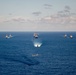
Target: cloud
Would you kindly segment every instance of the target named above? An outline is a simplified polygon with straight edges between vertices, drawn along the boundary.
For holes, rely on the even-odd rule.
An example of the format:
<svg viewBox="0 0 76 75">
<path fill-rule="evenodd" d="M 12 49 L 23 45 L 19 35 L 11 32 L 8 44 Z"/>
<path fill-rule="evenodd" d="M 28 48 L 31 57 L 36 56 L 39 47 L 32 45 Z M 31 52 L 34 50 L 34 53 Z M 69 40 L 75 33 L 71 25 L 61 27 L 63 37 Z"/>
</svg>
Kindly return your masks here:
<svg viewBox="0 0 76 75">
<path fill-rule="evenodd" d="M 0 23 L 13 22 L 27 22 L 27 19 L 24 17 L 17 16 L 13 17 L 9 17 L 11 18 L 5 17 L 1 18 L 0 16 Z"/>
<path fill-rule="evenodd" d="M 66 4 L 65 9 L 70 10 L 71 10 L 70 6 L 67 6 Z"/>
<path fill-rule="evenodd" d="M 11 16 L 13 14 L 11 13 L 7 14 Z"/>
<path fill-rule="evenodd" d="M 21 17 L 16 17 L 18 18 L 12 18 L 11 21 L 20 22 L 26 22 L 26 19 Z"/>
<path fill-rule="evenodd" d="M 72 24 L 76 23 L 76 14 L 74 13 L 70 13 L 70 16 L 69 14 L 65 14 L 65 12 L 61 11 L 58 12 L 58 13 L 48 16 L 46 16 L 40 19 L 40 22 L 52 24 Z"/>
<path fill-rule="evenodd" d="M 67 13 L 69 13 L 71 9 L 70 6 L 65 6 L 64 11 Z"/>
<path fill-rule="evenodd" d="M 70 13 L 66 13 L 65 11 L 58 11 L 57 15 L 60 17 L 66 17 L 70 16 Z"/>
<path fill-rule="evenodd" d="M 58 16 L 63 17 L 69 17 L 71 15 L 71 11 L 70 13 L 71 8 L 69 6 L 65 6 L 64 9 L 65 10 L 59 11 L 58 10 L 58 14 L 57 12 Z"/>
<path fill-rule="evenodd" d="M 6 21 L 8 19 L 6 17 L 2 16 L 0 16 L 0 23 L 2 23 Z"/>
<path fill-rule="evenodd" d="M 66 12 L 60 11 L 57 13 L 49 16 L 45 16 L 41 18 L 35 19 L 28 18 L 17 16 L 18 17 L 5 18 L 0 18 L 0 23 L 13 22 L 25 23 L 29 23 L 36 24 L 34 23 L 47 24 L 71 24 L 76 23 L 76 13 L 70 13 L 70 15 L 66 14 L 64 13 Z"/>
<path fill-rule="evenodd" d="M 26 23 L 27 22 L 33 24 L 38 23 L 45 24 L 43 23 L 47 24 L 45 23 L 52 24 L 71 24 L 76 23 L 76 13 L 74 13 L 70 11 L 72 9 L 68 6 L 65 6 L 63 10 L 59 11 L 56 13 L 51 15 L 50 13 L 50 16 L 45 16 L 41 17 L 39 15 L 43 13 L 39 12 L 33 12 L 32 14 L 36 16 L 39 16 L 38 18 L 31 18 L 33 19 L 22 16 L 15 16 L 10 18 L 2 17 L 0 18 L 0 22 L 15 22 Z M 50 7 L 53 5 L 45 4 L 43 5 L 45 6 Z"/>
<path fill-rule="evenodd" d="M 42 13 L 40 12 L 33 12 L 32 14 L 36 16 L 38 16 Z"/>
<path fill-rule="evenodd" d="M 45 9 L 51 9 L 52 5 L 50 4 L 44 4 Z"/>
</svg>

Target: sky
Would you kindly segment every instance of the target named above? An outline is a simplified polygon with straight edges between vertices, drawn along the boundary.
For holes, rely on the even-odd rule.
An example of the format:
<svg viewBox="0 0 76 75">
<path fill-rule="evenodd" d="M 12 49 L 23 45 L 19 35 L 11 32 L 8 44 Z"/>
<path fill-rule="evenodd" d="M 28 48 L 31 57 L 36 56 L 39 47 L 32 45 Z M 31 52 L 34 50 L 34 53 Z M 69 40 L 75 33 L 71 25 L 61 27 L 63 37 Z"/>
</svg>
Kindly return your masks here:
<svg viewBox="0 0 76 75">
<path fill-rule="evenodd" d="M 0 0 L 0 31 L 76 31 L 76 0 Z"/>
</svg>

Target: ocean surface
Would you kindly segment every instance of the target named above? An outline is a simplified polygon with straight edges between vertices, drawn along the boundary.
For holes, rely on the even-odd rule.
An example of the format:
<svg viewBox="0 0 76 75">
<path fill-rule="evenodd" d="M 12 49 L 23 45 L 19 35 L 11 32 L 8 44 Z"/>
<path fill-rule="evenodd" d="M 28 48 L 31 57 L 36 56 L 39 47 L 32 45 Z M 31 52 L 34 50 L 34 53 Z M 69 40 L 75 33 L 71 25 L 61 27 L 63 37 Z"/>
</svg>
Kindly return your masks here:
<svg viewBox="0 0 76 75">
<path fill-rule="evenodd" d="M 33 35 L 35 33 L 31 32 L 0 32 L 0 75 L 76 75 L 76 32 L 38 32 L 38 36 L 39 36 L 38 38 L 34 38 Z M 6 34 L 9 35 L 11 34 L 13 37 L 9 38 L 5 38 Z M 72 34 L 73 38 L 69 38 L 70 34 Z M 65 38 L 64 39 L 64 34 L 67 34 L 67 37 Z M 37 44 L 41 46 L 38 47 L 34 46 Z"/>
</svg>

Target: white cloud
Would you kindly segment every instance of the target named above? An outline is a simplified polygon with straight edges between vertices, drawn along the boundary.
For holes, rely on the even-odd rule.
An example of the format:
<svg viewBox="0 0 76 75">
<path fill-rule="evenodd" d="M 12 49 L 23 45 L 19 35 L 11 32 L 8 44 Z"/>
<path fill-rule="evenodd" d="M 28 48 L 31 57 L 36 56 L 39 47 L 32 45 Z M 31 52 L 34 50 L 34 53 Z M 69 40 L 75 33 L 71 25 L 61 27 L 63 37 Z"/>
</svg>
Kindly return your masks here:
<svg viewBox="0 0 76 75">
<path fill-rule="evenodd" d="M 59 14 L 55 14 L 55 15 L 48 16 L 43 18 L 39 21 L 43 22 L 48 23 L 52 24 L 50 23 L 57 24 L 64 24 L 68 23 L 68 24 L 72 23 L 76 23 L 76 16 L 71 16 L 73 15 L 69 16 L 65 15 L 67 16 L 63 15 L 65 16 L 59 16 Z"/>
<path fill-rule="evenodd" d="M 21 17 L 17 17 L 19 18 L 12 18 L 11 20 L 15 22 L 26 22 L 26 19 Z"/>
<path fill-rule="evenodd" d="M 64 9 L 65 10 L 59 11 L 58 12 L 58 13 L 48 16 L 46 16 L 40 19 L 40 23 L 41 22 L 52 24 L 75 24 L 76 22 L 76 13 L 74 13 L 70 12 L 71 8 L 69 6 L 65 6 Z"/>
<path fill-rule="evenodd" d="M 42 23 L 40 24 L 75 24 L 76 22 L 76 13 L 74 13 L 70 11 L 72 9 L 68 6 L 65 6 L 63 10 L 59 11 L 58 12 L 54 14 L 49 16 L 39 17 L 37 18 L 39 19 L 35 18 L 30 18 L 22 16 L 14 16 L 9 18 L 7 17 L 2 17 L 1 15 L 0 19 L 0 23 L 11 22 L 15 23 L 13 22 L 25 23 L 36 24 L 40 23 L 38 24 Z M 36 15 L 37 16 L 38 16 L 43 13 L 39 12 L 34 12 L 32 14 Z M 46 6 L 51 7 L 52 5 L 47 4 L 43 5 Z M 66 11 L 65 12 L 65 10 L 66 10 Z M 47 15 L 48 15 L 48 14 L 47 13 Z"/>
<path fill-rule="evenodd" d="M 5 17 L 1 18 L 3 17 L 0 17 L 0 23 L 13 22 L 27 22 L 27 19 L 24 17 L 19 16 L 15 16 L 13 17 L 9 17 L 11 18 Z"/>
</svg>

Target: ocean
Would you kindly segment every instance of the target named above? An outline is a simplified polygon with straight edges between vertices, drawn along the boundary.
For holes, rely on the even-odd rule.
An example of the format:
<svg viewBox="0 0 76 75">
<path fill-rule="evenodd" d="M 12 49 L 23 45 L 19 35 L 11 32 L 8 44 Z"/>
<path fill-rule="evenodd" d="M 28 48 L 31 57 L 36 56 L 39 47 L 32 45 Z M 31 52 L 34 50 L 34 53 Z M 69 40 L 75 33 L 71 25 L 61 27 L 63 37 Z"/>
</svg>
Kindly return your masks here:
<svg viewBox="0 0 76 75">
<path fill-rule="evenodd" d="M 38 32 L 38 38 L 34 38 L 33 36 L 34 32 L 0 32 L 0 75 L 76 75 L 76 32 Z M 6 34 L 9 35 L 11 34 L 13 37 L 9 38 L 5 38 Z M 73 38 L 69 38 L 70 34 L 72 34 Z M 64 39 L 64 34 L 67 34 L 67 37 L 65 38 Z M 39 47 L 35 45 L 38 44 L 39 46 Z"/>
</svg>

